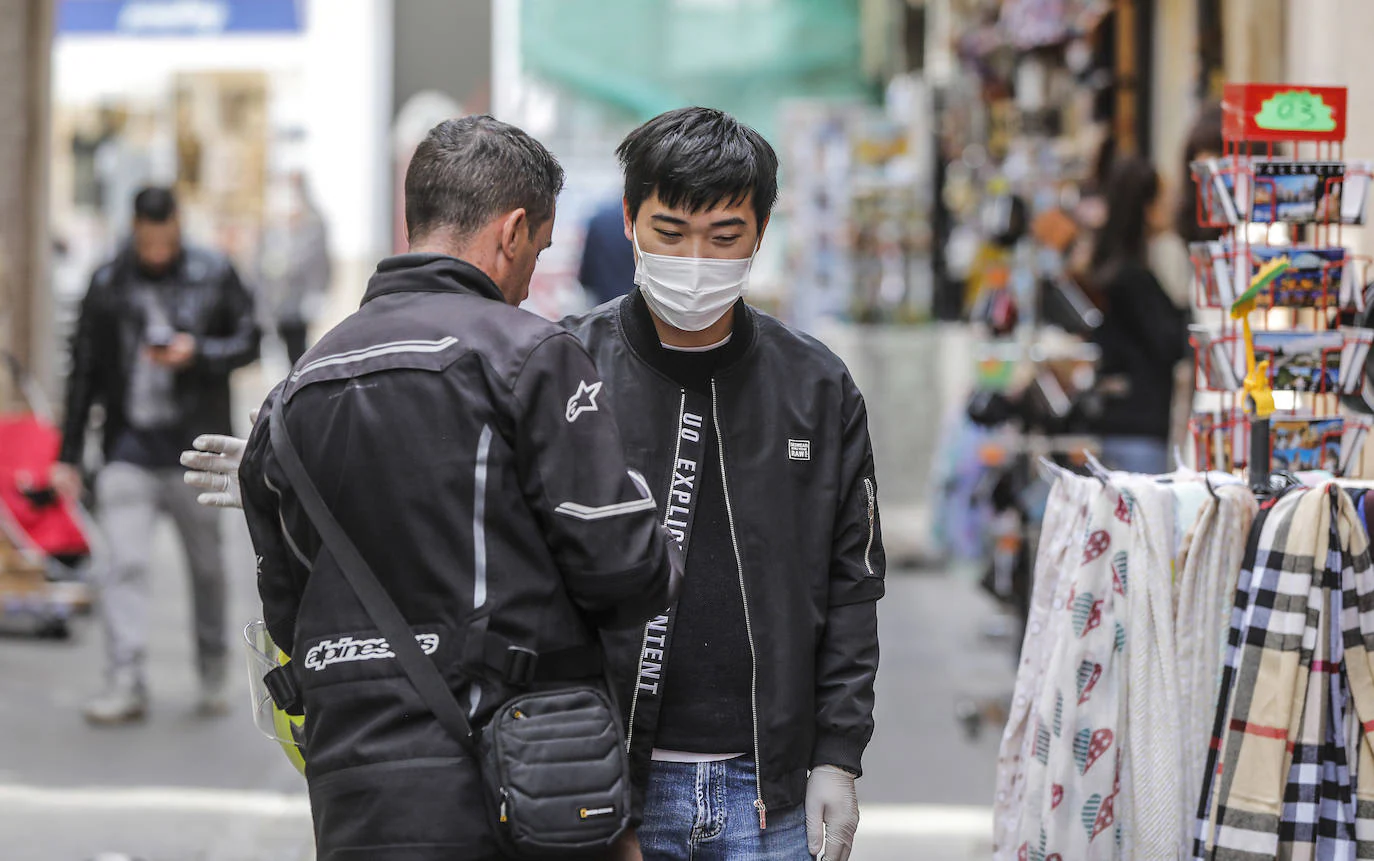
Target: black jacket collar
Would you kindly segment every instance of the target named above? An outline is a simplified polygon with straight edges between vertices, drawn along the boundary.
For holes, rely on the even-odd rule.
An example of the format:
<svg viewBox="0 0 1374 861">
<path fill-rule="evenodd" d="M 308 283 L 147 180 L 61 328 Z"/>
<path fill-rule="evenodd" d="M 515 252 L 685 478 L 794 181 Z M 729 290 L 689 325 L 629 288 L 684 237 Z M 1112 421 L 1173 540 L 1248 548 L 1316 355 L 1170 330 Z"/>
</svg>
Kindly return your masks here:
<svg viewBox="0 0 1374 861">
<path fill-rule="evenodd" d="M 186 247 L 182 246 L 176 257 L 164 272 L 154 275 L 145 272 L 140 266 L 131 240 L 121 247 L 116 257 L 116 265 L 122 275 L 122 281 L 126 283 L 137 281 L 156 284 L 175 283 L 185 280 L 188 255 Z"/>
<path fill-rule="evenodd" d="M 503 302 L 505 298 L 495 283 L 485 273 L 466 261 L 441 254 L 400 254 L 380 261 L 362 300 L 363 305 L 382 295 L 410 292 L 446 292 L 467 293 Z"/>
<path fill-rule="evenodd" d="M 627 341 L 634 352 L 655 370 L 670 376 L 675 361 L 680 355 L 663 347 L 648 306 L 637 287 L 622 300 L 619 309 L 619 319 Z M 734 305 L 734 319 L 730 342 L 722 347 L 717 368 L 723 373 L 733 369 L 750 351 L 756 338 L 757 328 L 754 311 L 741 299 Z"/>
</svg>

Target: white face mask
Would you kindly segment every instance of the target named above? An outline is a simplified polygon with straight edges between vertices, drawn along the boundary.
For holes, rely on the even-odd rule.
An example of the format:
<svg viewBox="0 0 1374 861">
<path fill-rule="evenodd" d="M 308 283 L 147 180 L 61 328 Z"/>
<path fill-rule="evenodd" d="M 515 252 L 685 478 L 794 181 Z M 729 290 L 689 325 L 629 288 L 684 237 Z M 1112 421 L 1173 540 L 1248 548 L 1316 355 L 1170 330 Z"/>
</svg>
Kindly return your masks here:
<svg viewBox="0 0 1374 861">
<path fill-rule="evenodd" d="M 747 291 L 749 275 L 757 248 L 749 257 L 740 259 L 723 259 L 680 257 L 648 253 L 641 250 L 638 244 L 637 229 L 633 235 L 636 254 L 635 282 L 641 289 L 647 303 L 656 316 L 675 328 L 686 331 L 702 331 L 717 322 Z"/>
</svg>

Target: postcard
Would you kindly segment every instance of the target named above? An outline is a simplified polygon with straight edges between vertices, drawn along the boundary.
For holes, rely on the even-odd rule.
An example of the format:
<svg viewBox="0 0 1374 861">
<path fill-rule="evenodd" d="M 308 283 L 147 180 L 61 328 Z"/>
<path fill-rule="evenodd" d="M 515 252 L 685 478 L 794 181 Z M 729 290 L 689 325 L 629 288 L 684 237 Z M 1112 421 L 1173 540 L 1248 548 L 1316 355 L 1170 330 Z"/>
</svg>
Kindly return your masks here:
<svg viewBox="0 0 1374 861">
<path fill-rule="evenodd" d="M 1234 268 L 1231 263 L 1227 245 L 1220 241 L 1193 242 L 1189 246 L 1190 256 L 1196 276 L 1202 284 L 1205 306 L 1227 308 L 1234 300 L 1233 290 Z"/>
<path fill-rule="evenodd" d="M 1357 394 L 1364 382 L 1364 366 L 1374 339 L 1374 329 L 1344 327 L 1327 331 L 1259 331 L 1253 333 L 1256 362 L 1269 361 L 1270 386 L 1277 391 L 1332 394 Z M 1188 328 L 1196 348 L 1200 371 L 1198 385 L 1203 389 L 1217 391 L 1235 391 L 1242 388 L 1247 372 L 1244 343 L 1239 334 L 1222 338 L 1221 333 L 1204 325 L 1194 324 Z"/>
<path fill-rule="evenodd" d="M 1209 218 L 1235 225 L 1244 220 L 1256 223 L 1330 223 L 1363 224 L 1366 217 L 1371 171 L 1370 162 L 1301 161 L 1261 158 L 1227 157 L 1196 162 L 1191 166 L 1200 186 L 1209 190 L 1204 199 Z"/>
<path fill-rule="evenodd" d="M 1201 413 L 1194 416 L 1190 423 L 1190 432 L 1193 438 L 1195 456 L 1197 460 L 1197 467 L 1228 472 L 1233 469 L 1233 451 L 1244 451 L 1232 448 L 1232 433 L 1224 426 L 1225 416 L 1221 414 Z"/>
<path fill-rule="evenodd" d="M 1250 268 L 1232 265 L 1236 255 L 1223 256 L 1224 266 L 1232 274 L 1234 296 L 1240 296 L 1249 286 L 1250 281 L 1268 262 L 1281 257 L 1288 257 L 1290 267 L 1275 280 L 1269 289 L 1269 305 L 1273 307 L 1339 307 L 1359 310 L 1364 294 L 1356 288 L 1354 266 L 1346 266 L 1348 251 L 1340 247 L 1319 248 L 1307 246 L 1287 247 L 1265 246 L 1249 246 L 1242 254 L 1248 254 L 1251 263 Z"/>
<path fill-rule="evenodd" d="M 1346 165 L 1335 162 L 1297 162 L 1257 160 L 1251 162 L 1253 174 L 1253 205 L 1249 207 L 1250 221 L 1261 223 L 1283 222 L 1296 223 L 1335 223 L 1340 217 Z M 1242 195 L 1243 183 L 1237 183 L 1236 210 L 1246 212 L 1246 202 Z"/>
<path fill-rule="evenodd" d="M 1342 442 L 1340 475 L 1350 475 L 1353 467 L 1359 465 L 1362 455 L 1362 450 L 1366 440 L 1369 428 L 1369 422 L 1367 418 L 1361 417 L 1347 417 Z"/>
<path fill-rule="evenodd" d="M 1345 431 L 1345 420 L 1340 417 L 1318 418 L 1287 417 L 1271 419 L 1271 469 L 1293 472 L 1308 470 L 1324 470 L 1337 475 L 1342 471 L 1342 444 Z"/>
<path fill-rule="evenodd" d="M 1220 175 L 1221 166 L 1218 159 L 1213 158 L 1190 163 L 1190 168 L 1193 174 L 1201 200 L 1201 219 L 1213 224 L 1236 224 L 1237 220 L 1234 204 L 1228 186 Z"/>
<path fill-rule="evenodd" d="M 1338 393 L 1341 389 L 1341 366 L 1346 340 L 1340 330 L 1319 332 L 1293 331 L 1262 331 L 1253 333 L 1256 362 L 1268 359 L 1271 385 L 1274 390 L 1304 392 Z M 1243 380 L 1246 374 L 1245 359 L 1241 348 L 1238 363 L 1234 366 L 1238 377 Z"/>
</svg>

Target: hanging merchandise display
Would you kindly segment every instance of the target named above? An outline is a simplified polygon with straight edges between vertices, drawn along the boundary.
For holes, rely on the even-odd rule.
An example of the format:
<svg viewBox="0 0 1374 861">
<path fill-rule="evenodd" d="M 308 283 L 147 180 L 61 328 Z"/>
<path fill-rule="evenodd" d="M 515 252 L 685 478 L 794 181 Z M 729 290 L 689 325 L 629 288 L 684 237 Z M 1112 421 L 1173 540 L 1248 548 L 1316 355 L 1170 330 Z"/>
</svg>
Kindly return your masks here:
<svg viewBox="0 0 1374 861">
<path fill-rule="evenodd" d="M 1194 305 L 1201 323 L 1192 328 L 1198 391 L 1213 395 L 1191 424 L 1197 462 L 1202 468 L 1251 469 L 1252 486 L 1265 487 L 1269 473 L 1317 469 L 1341 476 L 1355 473 L 1370 422 L 1364 416 L 1340 414 L 1342 403 L 1362 404 L 1373 329 L 1366 326 L 1368 261 L 1342 246 L 1342 225 L 1364 223 L 1371 174 L 1369 162 L 1341 160 L 1346 120 L 1346 91 L 1342 88 L 1230 84 L 1223 103 L 1224 157 L 1193 162 L 1191 168 L 1198 185 L 1198 217 L 1203 226 L 1228 230 L 1230 236 L 1190 247 L 1196 275 Z"/>
<path fill-rule="evenodd" d="M 1000 752 L 995 820 L 996 859 L 1087 859 L 1374 858 L 1357 837 L 1374 824 L 1366 783 L 1374 777 L 1374 745 L 1367 734 L 1374 712 L 1374 621 L 1360 609 L 1374 600 L 1374 570 L 1369 551 L 1370 508 L 1364 487 L 1327 480 L 1256 497 L 1231 475 L 1182 473 L 1160 477 L 1101 472 L 1093 479 L 1059 472 L 1047 510 L 1015 698 Z"/>
<path fill-rule="evenodd" d="M 1096 410 L 1094 367 L 1100 352 L 1088 341 L 1103 317 L 1073 273 L 1073 257 L 1088 235 L 1077 213 L 1102 128 L 1090 115 L 1094 89 L 1080 84 L 1092 77 L 1072 63 L 1078 49 L 1102 34 L 1099 4 L 1059 3 L 1051 11 L 1043 4 L 1005 4 L 1000 19 L 974 21 L 958 42 L 964 76 L 946 84 L 941 117 L 941 156 L 947 160 L 940 203 L 958 222 L 949 237 L 945 274 L 963 280 L 962 311 L 980 337 L 974 351 L 980 378 L 968 411 L 971 420 L 989 431 L 986 484 L 997 524 L 985 584 L 1019 615 L 1024 608 L 1038 523 L 1024 499 L 1044 498 L 1044 491 L 1033 470 L 1034 458 L 1042 453 L 1070 466 L 1081 466 L 1081 451 L 1095 449 L 1095 442 L 1084 435 Z M 1048 25 L 1033 32 L 1022 26 L 1028 16 Z"/>
<path fill-rule="evenodd" d="M 1182 473 L 1162 478 L 1099 471 L 1093 478 L 1057 470 L 1046 513 L 1015 694 L 1000 753 L 995 817 L 996 859 L 1152 859 L 1181 857 L 1191 836 L 1226 638 L 1225 620 L 1256 501 L 1231 475 Z"/>
<path fill-rule="evenodd" d="M 1041 456 L 1069 469 L 1082 469 L 1084 452 L 1099 451 L 1100 443 L 1091 433 L 1101 409 L 1097 368 L 1102 352 L 1092 341 L 1103 318 L 1081 264 L 1099 223 L 1090 204 L 1099 181 L 1095 167 L 1111 127 L 1112 90 L 1122 83 L 1112 76 L 1115 26 L 1109 3 L 1056 0 L 1052 2 L 966 3 L 951 20 L 958 64 L 936 87 L 938 138 L 934 268 L 942 316 L 966 319 L 975 335 L 976 384 L 966 414 L 982 433 L 979 454 L 983 477 L 972 501 L 989 525 L 980 583 L 1000 604 L 1014 629 L 1026 624 L 1036 546 L 1049 487 L 1034 468 Z M 1002 715 L 1005 697 L 961 705 L 960 714 Z M 966 721 L 965 728 L 974 735 L 981 727 Z M 950 495 L 947 507 L 967 504 Z"/>
<path fill-rule="evenodd" d="M 891 103 L 886 111 L 863 105 L 796 100 L 781 107 L 781 149 L 789 180 L 779 208 L 785 221 L 786 264 L 791 288 L 789 317 L 806 329 L 827 318 L 866 324 L 924 324 L 932 318 L 933 290 L 930 270 L 929 181 L 921 166 L 923 155 L 914 133 L 915 123 L 898 119 L 903 112 Z"/>
<path fill-rule="evenodd" d="M 1345 91 L 1268 86 L 1227 88 L 1227 182 L 1215 182 L 1203 163 L 1193 164 L 1201 189 L 1199 215 L 1211 227 L 1230 223 L 1216 213 L 1236 212 L 1230 240 L 1194 246 L 1200 325 L 1193 329 L 1199 387 L 1223 408 L 1194 416 L 1198 462 L 1221 470 L 1154 476 L 1107 472 L 1090 459 L 1091 478 L 1043 464 L 1054 476 L 1036 561 L 1016 691 L 999 758 L 994 857 L 1000 861 L 1188 858 L 1198 861 L 1271 858 L 1374 859 L 1374 741 L 1374 614 L 1368 486 L 1338 477 L 1353 471 L 1368 419 L 1340 412 L 1341 404 L 1362 403 L 1371 334 L 1363 325 L 1371 288 L 1362 288 L 1364 265 L 1340 245 L 1340 225 L 1362 215 L 1368 168 L 1340 160 Z M 1299 217 L 1284 208 L 1297 198 L 1274 178 L 1310 172 L 1272 170 L 1275 142 L 1287 141 L 1299 166 L 1300 144 L 1317 144 L 1316 162 L 1340 167 L 1316 172 L 1323 199 Z M 1289 222 L 1290 245 L 1257 241 L 1278 231 L 1247 229 L 1251 221 Z M 1256 141 L 1269 147 L 1263 161 L 1249 147 Z M 1230 208 L 1206 197 L 1230 194 Z M 1235 474 L 1248 464 L 1248 484 Z"/>
</svg>

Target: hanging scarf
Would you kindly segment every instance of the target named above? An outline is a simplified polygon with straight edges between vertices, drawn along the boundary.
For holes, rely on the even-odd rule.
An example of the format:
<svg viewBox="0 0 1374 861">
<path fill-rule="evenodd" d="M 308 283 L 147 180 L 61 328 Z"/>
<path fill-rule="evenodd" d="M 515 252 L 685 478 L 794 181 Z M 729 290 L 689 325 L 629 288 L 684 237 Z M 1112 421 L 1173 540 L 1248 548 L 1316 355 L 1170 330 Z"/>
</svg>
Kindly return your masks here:
<svg viewBox="0 0 1374 861">
<path fill-rule="evenodd" d="M 1011 709 L 1000 747 L 998 763 L 996 801 L 994 808 L 994 861 L 1015 861 L 1020 843 L 1016 840 L 1025 794 L 1025 764 L 1033 754 L 1034 732 L 1028 730 L 1043 687 L 1052 638 L 1050 631 L 1054 605 L 1062 606 L 1067 603 L 1072 578 L 1064 576 L 1078 560 L 1069 558 L 1075 550 L 1081 553 L 1081 542 L 1089 513 L 1089 502 L 1100 486 L 1095 480 L 1064 472 L 1053 484 L 1047 505 L 1034 569 L 1032 593 Z"/>
<path fill-rule="evenodd" d="M 1136 503 L 1131 528 L 1129 587 L 1126 591 L 1126 686 L 1123 698 L 1126 710 L 1121 747 L 1125 758 L 1122 783 L 1127 788 L 1117 803 L 1124 841 L 1122 857 L 1144 861 L 1175 861 L 1180 842 L 1182 795 L 1178 761 L 1181 739 L 1178 668 L 1174 627 L 1173 562 L 1174 492 L 1148 475 L 1118 478 Z M 1127 576 L 1124 560 L 1119 574 Z"/>
<path fill-rule="evenodd" d="M 1056 596 L 1049 615 L 1049 647 L 1044 689 L 1029 720 L 1031 756 L 1025 763 L 1024 801 L 1015 844 L 1018 858 L 1028 861 L 1095 861 L 1118 858 L 1122 835 L 1116 811 L 1121 789 L 1121 733 L 1125 687 L 1126 607 L 1135 500 L 1113 486 L 1098 486 L 1091 500 L 1087 527 L 1064 562 L 1071 587 L 1065 601 Z"/>
<path fill-rule="evenodd" d="M 1245 486 L 1217 487 L 1214 496 L 1209 495 L 1178 551 L 1177 615 L 1176 624 L 1179 685 L 1181 804 L 1178 816 L 1180 857 L 1186 856 L 1192 842 L 1192 831 L 1211 741 L 1215 706 L 1219 695 L 1229 629 L 1227 622 L 1257 505 L 1253 495 Z"/>
<path fill-rule="evenodd" d="M 1261 859 L 1374 860 L 1374 756 L 1365 730 L 1374 724 L 1374 582 L 1367 537 L 1355 503 L 1335 484 L 1316 489 L 1290 492 L 1257 520 L 1238 587 L 1223 685 L 1200 808 L 1193 858 L 1209 861 L 1257 861 Z"/>
</svg>

